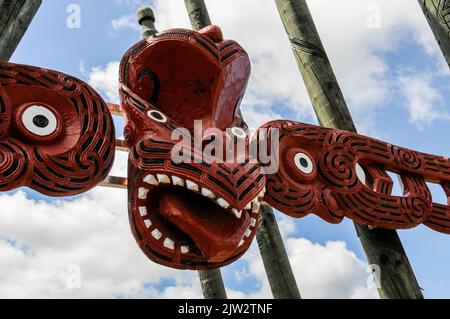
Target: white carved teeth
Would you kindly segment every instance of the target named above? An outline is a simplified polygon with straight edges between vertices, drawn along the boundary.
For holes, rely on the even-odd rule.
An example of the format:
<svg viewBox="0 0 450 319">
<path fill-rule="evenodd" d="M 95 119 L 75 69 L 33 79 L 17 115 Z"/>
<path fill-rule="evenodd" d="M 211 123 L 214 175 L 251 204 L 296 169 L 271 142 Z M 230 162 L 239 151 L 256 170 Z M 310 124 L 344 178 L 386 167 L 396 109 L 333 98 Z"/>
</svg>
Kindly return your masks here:
<svg viewBox="0 0 450 319">
<path fill-rule="evenodd" d="M 185 184 L 184 180 L 176 176 L 174 176 L 172 177 L 173 185 L 175 186 L 179 186 L 184 187 L 185 185 Z"/>
<path fill-rule="evenodd" d="M 252 234 L 254 229 L 255 229 L 257 222 L 255 218 L 251 218 L 251 223 L 250 225 L 244 234 L 244 236 L 242 240 L 240 242 L 238 246 L 239 247 L 241 247 L 246 241 L 246 240 L 250 238 Z"/>
<path fill-rule="evenodd" d="M 152 233 L 151 233 L 154 238 L 158 240 L 161 239 L 162 235 L 162 234 L 157 228 L 153 230 Z"/>
<path fill-rule="evenodd" d="M 158 186 L 159 184 L 157 179 L 152 175 L 148 175 L 144 178 L 144 182 L 151 185 Z"/>
<path fill-rule="evenodd" d="M 230 207 L 230 204 L 225 200 L 221 198 L 220 197 L 217 201 L 217 202 L 222 208 L 227 209 Z"/>
<path fill-rule="evenodd" d="M 146 199 L 149 191 L 148 189 L 141 187 L 138 191 L 138 195 L 139 199 Z"/>
<path fill-rule="evenodd" d="M 155 174 L 157 175 L 148 174 L 143 180 L 147 187 L 143 186 L 138 189 L 138 198 L 142 200 L 146 200 L 151 189 L 150 185 L 155 186 L 162 184 L 171 184 L 180 187 L 184 187 L 189 190 L 200 194 L 206 198 L 213 200 L 215 200 L 218 205 L 232 213 L 237 219 L 242 219 L 244 210 L 246 211 L 250 211 L 254 214 L 258 214 L 260 210 L 261 200 L 265 195 L 266 191 L 265 187 L 254 199 L 247 204 L 243 211 L 232 207 L 228 201 L 223 198 L 217 196 L 214 192 L 207 188 L 201 187 L 196 183 L 192 181 L 183 179 L 177 176 L 169 176 L 165 174 Z M 151 236 L 158 241 L 160 241 L 165 248 L 173 251 L 178 250 L 183 254 L 189 254 L 191 249 L 188 245 L 179 245 L 172 239 L 166 236 L 157 228 L 155 226 L 149 218 L 149 212 L 147 206 L 138 206 L 138 211 L 147 229 L 151 230 Z M 257 219 L 252 217 L 250 220 L 250 225 L 239 244 L 239 247 L 243 246 L 253 233 L 257 224 Z"/>
<path fill-rule="evenodd" d="M 145 207 L 139 207 L 139 211 L 142 218 L 143 217 L 147 215 L 147 208 Z"/>
<path fill-rule="evenodd" d="M 170 184 L 171 182 L 170 178 L 166 175 L 162 174 L 158 174 L 157 177 L 159 183 L 162 184 Z"/>
<path fill-rule="evenodd" d="M 171 239 L 167 237 L 164 241 L 163 245 L 167 248 L 173 250 L 175 249 L 175 242 Z"/>
<path fill-rule="evenodd" d="M 206 197 L 211 199 L 215 199 L 215 196 L 213 192 L 206 188 L 202 188 L 202 195 Z"/>
<path fill-rule="evenodd" d="M 195 183 L 191 181 L 187 180 L 186 181 L 186 186 L 189 190 L 198 192 L 199 190 L 199 186 Z"/>
<path fill-rule="evenodd" d="M 165 237 L 163 244 L 164 247 L 171 250 L 175 250 L 176 245 L 175 241 L 168 237 Z M 157 240 L 161 240 L 164 236 L 162 232 L 157 228 L 155 228 L 151 233 L 152 237 Z M 148 230 L 149 229 L 150 229 L 153 224 L 152 224 L 151 220 L 145 218 L 144 223 Z M 180 248 L 182 253 L 184 254 L 188 254 L 189 252 L 189 246 L 181 246 Z"/>
<path fill-rule="evenodd" d="M 200 194 L 208 199 L 213 200 L 221 207 L 231 212 L 236 218 L 241 219 L 243 211 L 232 207 L 228 201 L 223 198 L 217 196 L 214 192 L 207 188 L 201 187 L 196 183 L 190 180 L 184 180 L 183 178 L 176 176 L 172 176 L 164 174 L 149 174 L 143 179 L 144 185 L 149 184 L 147 185 L 158 186 L 162 184 L 170 184 L 174 186 L 183 187 L 189 190 Z M 260 204 L 260 199 L 264 197 L 266 191 L 265 186 L 261 193 L 245 206 L 244 211 L 250 211 L 255 214 L 259 212 Z M 147 198 L 151 188 L 150 186 L 147 187 L 143 186 L 138 189 L 138 198 L 142 200 L 148 199 Z M 139 207 L 139 212 L 142 217 L 147 216 L 148 212 L 146 207 Z"/>
<path fill-rule="evenodd" d="M 232 211 L 235 216 L 239 219 L 241 219 L 242 215 L 242 211 L 238 211 L 238 210 L 233 208 Z"/>
</svg>

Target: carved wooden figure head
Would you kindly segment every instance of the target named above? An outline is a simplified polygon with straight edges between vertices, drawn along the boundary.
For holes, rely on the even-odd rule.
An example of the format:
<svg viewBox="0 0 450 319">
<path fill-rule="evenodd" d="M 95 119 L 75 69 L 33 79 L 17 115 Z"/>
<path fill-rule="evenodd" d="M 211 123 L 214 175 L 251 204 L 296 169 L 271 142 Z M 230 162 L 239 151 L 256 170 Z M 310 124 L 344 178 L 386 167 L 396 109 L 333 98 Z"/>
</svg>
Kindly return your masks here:
<svg viewBox="0 0 450 319">
<path fill-rule="evenodd" d="M 267 175 L 267 192 L 264 199 L 270 204 L 282 212 L 297 218 L 303 217 L 314 213 L 330 223 L 339 223 L 346 217 L 365 225 L 388 229 L 407 229 L 423 224 L 437 231 L 450 234 L 450 160 L 444 157 L 422 153 L 397 146 L 368 137 L 346 131 L 336 130 L 290 121 L 272 121 L 260 127 L 268 130 L 277 129 L 280 133 L 279 147 L 280 151 L 279 157 L 280 167 L 277 172 Z M 448 206 L 434 202 L 426 182 L 433 182 L 441 185 L 448 197 Z M 392 196 L 393 183 L 387 171 L 396 172 L 400 177 L 400 183 L 403 190 L 403 196 Z"/>
<path fill-rule="evenodd" d="M 104 101 L 91 87 L 79 80 L 59 72 L 29 66 L 0 62 L 0 191 L 7 191 L 23 186 L 29 187 L 43 194 L 51 196 L 68 196 L 80 194 L 95 186 L 106 177 L 113 164 L 115 151 L 115 133 L 112 118 Z"/>
<path fill-rule="evenodd" d="M 216 154 L 203 155 L 202 148 L 194 147 L 194 134 L 208 136 L 208 130 L 214 129 L 220 133 L 215 137 L 227 141 L 248 140 L 245 124 L 240 115 L 240 103 L 245 92 L 250 73 L 250 61 L 245 51 L 235 41 L 224 41 L 219 27 L 211 26 L 198 32 L 179 29 L 166 31 L 139 43 L 129 50 L 123 59 L 120 67 L 121 101 L 127 119 L 125 137 L 130 148 L 129 167 L 129 215 L 132 231 L 140 247 L 149 258 L 159 263 L 176 268 L 203 269 L 218 267 L 233 262 L 247 250 L 255 234 L 258 222 L 259 200 L 263 192 L 265 181 L 258 164 L 249 162 L 245 154 L 237 152 L 231 161 L 225 162 Z M 177 142 L 172 136 L 175 131 L 185 143 L 189 153 L 184 152 L 178 159 L 173 152 Z M 201 120 L 201 126 L 194 125 L 195 120 Z"/>
</svg>

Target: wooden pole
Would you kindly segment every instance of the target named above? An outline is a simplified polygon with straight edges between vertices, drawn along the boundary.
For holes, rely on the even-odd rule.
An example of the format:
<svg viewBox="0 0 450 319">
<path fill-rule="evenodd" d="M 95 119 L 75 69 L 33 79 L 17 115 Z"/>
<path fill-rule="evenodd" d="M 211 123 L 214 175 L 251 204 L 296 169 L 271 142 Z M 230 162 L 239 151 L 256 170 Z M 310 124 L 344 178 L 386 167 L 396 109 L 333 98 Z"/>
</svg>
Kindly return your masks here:
<svg viewBox="0 0 450 319">
<path fill-rule="evenodd" d="M 227 299 L 227 295 L 223 280 L 220 269 L 211 270 L 199 271 L 199 276 L 203 293 L 205 299 Z"/>
<path fill-rule="evenodd" d="M 0 60 L 9 60 L 23 37 L 42 2 L 42 0 L 0 0 Z"/>
<path fill-rule="evenodd" d="M 321 125 L 332 128 L 336 128 L 356 132 L 356 129 L 324 48 L 305 0 L 275 0 L 280 15 L 290 40 L 294 54 L 314 108 Z M 368 259 L 369 263 L 380 267 L 380 286 L 378 290 L 381 298 L 391 299 L 400 298 L 423 298 L 422 293 L 397 233 L 395 230 L 370 229 L 366 226 L 355 224 L 356 230 Z"/>
<path fill-rule="evenodd" d="M 275 299 L 301 299 L 301 297 L 288 257 L 272 207 L 268 205 L 261 205 L 261 223 L 257 230 L 257 240 L 272 293 Z"/>
<path fill-rule="evenodd" d="M 256 235 L 260 251 L 273 295 L 275 299 L 300 299 L 301 297 L 285 248 L 272 208 L 267 205 L 262 205 L 261 212 L 261 226 L 259 227 Z M 193 29 L 197 31 L 211 24 L 211 21 L 204 0 L 185 0 L 186 6 Z"/>
<path fill-rule="evenodd" d="M 427 19 L 429 24 L 449 66 L 450 68 L 450 0 L 418 0 L 421 7 Z"/>
<path fill-rule="evenodd" d="M 157 31 L 154 24 L 155 22 L 155 18 L 153 10 L 149 7 L 141 7 L 137 12 L 137 18 L 138 22 L 141 27 L 141 35 L 142 39 L 145 39 L 149 37 L 153 36 L 157 34 Z"/>
<path fill-rule="evenodd" d="M 207 26 L 211 25 L 211 21 L 206 6 L 205 2 L 202 0 L 185 0 L 185 3 L 189 16 L 193 29 L 197 31 Z"/>
</svg>

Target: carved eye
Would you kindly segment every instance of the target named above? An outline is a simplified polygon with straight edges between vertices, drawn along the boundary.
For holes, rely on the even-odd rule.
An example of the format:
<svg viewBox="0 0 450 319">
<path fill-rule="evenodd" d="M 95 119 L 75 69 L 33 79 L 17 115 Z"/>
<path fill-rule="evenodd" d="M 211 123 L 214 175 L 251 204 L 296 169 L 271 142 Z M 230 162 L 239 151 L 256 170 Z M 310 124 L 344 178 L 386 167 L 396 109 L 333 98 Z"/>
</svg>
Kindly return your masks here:
<svg viewBox="0 0 450 319">
<path fill-rule="evenodd" d="M 152 111 L 148 111 L 147 116 L 148 114 L 148 117 L 155 121 L 162 123 L 166 123 L 167 121 L 167 117 L 162 113 L 156 110 L 150 110 Z"/>
<path fill-rule="evenodd" d="M 57 130 L 57 126 L 58 122 L 56 117 L 52 111 L 47 108 L 43 106 L 32 105 L 25 110 L 22 115 L 21 119 L 24 127 L 31 133 L 38 136 L 43 137 L 49 136 L 53 134 Z"/>
<path fill-rule="evenodd" d="M 367 186 L 367 180 L 365 172 L 361 165 L 358 163 L 356 163 L 356 171 L 358 179 L 362 182 L 361 183 Z"/>
<path fill-rule="evenodd" d="M 311 174 L 314 170 L 314 166 L 313 162 L 309 156 L 307 154 L 303 153 L 297 153 L 294 158 L 294 161 L 296 166 L 302 173 L 307 174 Z"/>
<path fill-rule="evenodd" d="M 247 138 L 247 133 L 241 128 L 237 127 L 233 127 L 231 130 L 232 134 L 241 139 L 243 139 Z"/>
</svg>

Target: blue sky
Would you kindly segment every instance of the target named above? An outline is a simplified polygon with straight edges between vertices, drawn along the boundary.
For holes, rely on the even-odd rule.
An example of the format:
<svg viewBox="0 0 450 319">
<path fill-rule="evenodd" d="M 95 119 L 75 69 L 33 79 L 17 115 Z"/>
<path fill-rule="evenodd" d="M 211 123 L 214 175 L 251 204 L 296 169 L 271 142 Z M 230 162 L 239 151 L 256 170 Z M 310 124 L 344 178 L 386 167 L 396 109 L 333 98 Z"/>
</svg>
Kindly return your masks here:
<svg viewBox="0 0 450 319">
<path fill-rule="evenodd" d="M 420 151 L 450 156 L 450 105 L 450 73 L 415 0 L 402 0 L 391 6 L 389 0 L 353 1 L 335 0 L 331 5 L 324 0 L 310 1 L 312 12 L 357 125 L 365 134 Z M 77 76 L 91 83 L 108 99 L 114 99 L 114 71 L 124 52 L 140 38 L 132 16 L 141 0 L 105 0 L 87 1 L 45 0 L 40 10 L 11 61 L 54 69 Z M 241 42 L 249 51 L 253 64 L 253 78 L 242 110 L 252 125 L 262 124 L 263 120 L 281 117 L 316 123 L 305 89 L 297 70 L 274 5 L 252 0 L 231 1 L 226 4 L 218 0 L 209 0 L 208 4 L 213 21 L 222 26 L 225 36 Z M 373 291 L 358 295 L 356 291 L 365 285 L 364 254 L 351 222 L 346 221 L 340 225 L 330 225 L 313 216 L 300 220 L 294 220 L 278 215 L 287 244 L 292 250 L 293 258 L 315 257 L 316 262 L 335 263 L 345 265 L 350 259 L 358 274 L 354 280 L 339 267 L 336 276 L 344 278 L 322 283 L 319 274 L 314 278 L 319 282 L 315 290 L 313 281 L 305 283 L 297 276 L 301 290 L 306 289 L 306 296 L 327 297 L 340 297 L 327 292 L 328 286 L 345 287 L 351 292 L 341 297 L 374 297 Z M 425 227 L 399 232 L 420 284 L 427 298 L 450 298 L 450 274 L 447 269 L 450 263 L 449 236 L 437 233 Z M 227 286 L 235 297 L 256 296 L 267 296 L 267 283 L 261 278 L 261 265 L 254 246 L 248 257 L 225 269 L 224 276 Z M 157 297 L 171 296 L 170 292 L 199 293 L 195 283 L 185 282 L 181 275 L 158 268 L 159 280 L 138 277 L 140 281 L 135 285 L 143 290 L 118 291 L 105 284 L 102 291 L 97 291 L 99 296 L 132 297 L 152 296 Z M 182 0 L 146 1 L 155 6 L 158 28 L 188 26 Z M 35 245 L 28 241 L 41 236 L 30 228 L 32 235 L 6 228 L 16 223 L 10 220 L 2 226 L 0 218 L 0 238 L 5 238 L 9 246 L 31 247 L 36 257 L 53 247 L 52 243 Z M 369 13 L 366 9 L 371 3 L 381 7 L 381 28 L 369 29 L 362 23 Z M 77 4 L 81 9 L 81 28 L 71 29 L 66 26 L 67 8 L 71 4 Z M 66 204 L 42 197 L 26 189 L 27 199 L 18 198 L 31 206 L 40 204 L 29 200 L 43 200 L 53 208 L 66 209 Z M 26 292 L 28 285 L 18 285 L 4 292 L 7 296 L 31 296 L 37 291 Z M 53 287 L 41 278 L 46 276 L 44 269 L 38 278 L 47 293 Z M 29 257 L 26 274 L 42 261 Z M 18 192 L 11 192 L 0 203 L 10 203 Z M 88 199 L 108 199 L 108 195 L 88 195 Z M 435 192 L 435 200 L 444 201 L 443 193 Z M 347 247 L 328 245 L 329 242 L 343 242 Z M 120 283 L 124 288 L 131 277 L 124 277 Z M 324 255 L 334 252 L 329 259 L 320 259 L 320 252 Z M 53 258 L 60 260 L 59 250 L 54 249 Z M 96 296 L 96 290 L 92 291 L 81 296 Z M 250 16 L 244 14 L 250 9 L 256 12 Z M 115 192 L 111 196 L 123 196 L 125 202 L 125 195 Z M 76 204 L 83 202 L 85 198 L 76 198 Z M 238 14 L 232 9 L 241 6 Z M 295 269 L 296 275 L 302 273 L 301 269 Z M 119 132 L 122 121 L 117 120 Z M 295 244 L 303 249 L 297 252 Z M 131 244 L 129 249 L 139 250 Z"/>
</svg>

